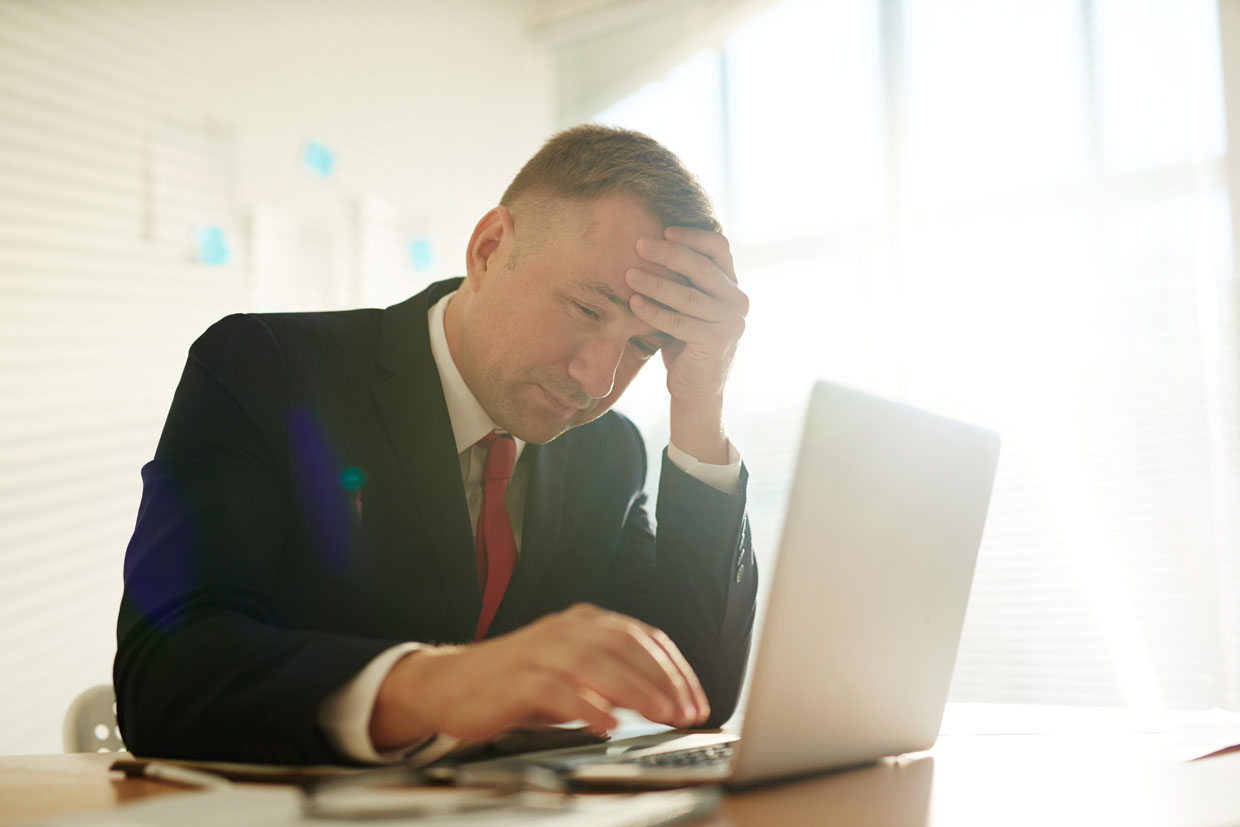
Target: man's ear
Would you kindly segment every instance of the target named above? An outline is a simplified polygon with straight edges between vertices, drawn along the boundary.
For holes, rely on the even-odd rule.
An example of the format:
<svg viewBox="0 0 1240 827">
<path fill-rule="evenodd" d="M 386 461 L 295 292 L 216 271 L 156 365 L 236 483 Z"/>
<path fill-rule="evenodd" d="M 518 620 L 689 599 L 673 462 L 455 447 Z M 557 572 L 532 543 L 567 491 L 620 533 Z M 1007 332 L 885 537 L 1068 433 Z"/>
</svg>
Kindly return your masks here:
<svg viewBox="0 0 1240 827">
<path fill-rule="evenodd" d="M 497 206 L 486 213 L 475 226 L 467 247 L 466 258 L 467 285 L 473 285 L 475 289 L 482 284 L 489 272 L 504 266 L 514 241 L 512 215 L 506 207 Z"/>
</svg>

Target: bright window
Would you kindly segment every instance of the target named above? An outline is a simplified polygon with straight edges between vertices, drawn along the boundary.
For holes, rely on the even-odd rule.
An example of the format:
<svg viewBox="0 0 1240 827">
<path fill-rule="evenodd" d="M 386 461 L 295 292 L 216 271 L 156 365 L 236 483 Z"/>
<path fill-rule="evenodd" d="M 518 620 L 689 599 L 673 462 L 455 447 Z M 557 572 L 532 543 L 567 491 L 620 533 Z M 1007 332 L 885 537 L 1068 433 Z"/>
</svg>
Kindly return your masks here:
<svg viewBox="0 0 1240 827">
<path fill-rule="evenodd" d="M 1231 608 L 1240 603 L 1240 427 L 1236 351 L 1237 333 L 1216 7 L 1208 0 L 929 0 L 822 2 L 784 0 L 692 60 L 597 117 L 664 138 L 701 176 L 719 205 L 753 309 L 730 385 L 729 430 L 751 469 L 751 518 L 762 554 L 774 555 L 808 388 L 816 377 L 844 382 L 996 428 L 1005 446 L 953 686 L 953 700 L 1193 707 L 1240 706 L 1240 650 Z M 665 392 L 656 368 L 621 405 L 642 424 L 656 452 L 666 437 Z"/>
</svg>

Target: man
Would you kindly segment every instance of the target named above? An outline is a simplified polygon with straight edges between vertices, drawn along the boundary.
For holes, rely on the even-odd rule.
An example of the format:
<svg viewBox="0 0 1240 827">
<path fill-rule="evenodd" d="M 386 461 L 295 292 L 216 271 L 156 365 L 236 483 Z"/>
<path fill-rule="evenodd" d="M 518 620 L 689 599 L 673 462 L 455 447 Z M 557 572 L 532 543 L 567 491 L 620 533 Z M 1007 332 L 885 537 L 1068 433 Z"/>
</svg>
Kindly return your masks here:
<svg viewBox="0 0 1240 827">
<path fill-rule="evenodd" d="M 465 280 L 442 282 L 387 310 L 227 317 L 194 343 L 154 459 L 143 468 L 144 492 L 135 533 L 127 552 L 115 671 L 119 721 L 129 747 L 139 754 L 289 763 L 396 760 L 437 734 L 473 741 L 522 724 L 581 720 L 597 731 L 614 726 L 613 707 L 631 708 L 671 726 L 719 725 L 734 710 L 752 628 L 756 575 L 744 509 L 745 472 L 721 425 L 724 385 L 748 307 L 706 196 L 671 152 L 639 133 L 585 125 L 554 136 L 526 166 L 469 239 Z M 646 512 L 644 447 L 634 426 L 609 408 L 654 353 L 661 351 L 671 400 L 671 432 L 657 501 L 657 537 Z"/>
</svg>

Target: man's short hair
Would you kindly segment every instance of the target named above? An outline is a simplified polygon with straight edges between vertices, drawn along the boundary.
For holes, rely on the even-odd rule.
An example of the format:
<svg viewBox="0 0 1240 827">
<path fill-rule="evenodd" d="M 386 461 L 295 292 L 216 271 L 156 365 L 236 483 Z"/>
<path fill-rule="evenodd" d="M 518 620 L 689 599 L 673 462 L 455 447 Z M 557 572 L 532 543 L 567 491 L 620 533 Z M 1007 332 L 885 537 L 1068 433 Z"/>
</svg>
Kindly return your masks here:
<svg viewBox="0 0 1240 827">
<path fill-rule="evenodd" d="M 625 194 L 635 199 L 663 226 L 689 226 L 719 232 L 721 228 L 709 198 L 694 175 L 687 170 L 676 155 L 649 136 L 636 131 L 593 124 L 582 124 L 554 134 L 519 172 L 503 195 L 500 205 L 511 208 L 523 196 L 547 197 L 585 201 L 616 194 Z"/>
</svg>

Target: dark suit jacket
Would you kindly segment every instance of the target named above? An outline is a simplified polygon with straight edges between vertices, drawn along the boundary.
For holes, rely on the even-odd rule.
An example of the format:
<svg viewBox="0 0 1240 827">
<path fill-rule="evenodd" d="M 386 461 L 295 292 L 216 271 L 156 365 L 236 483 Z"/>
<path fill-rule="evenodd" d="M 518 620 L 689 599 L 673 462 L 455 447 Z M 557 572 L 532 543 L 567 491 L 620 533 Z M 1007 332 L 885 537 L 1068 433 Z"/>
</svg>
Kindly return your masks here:
<svg viewBox="0 0 1240 827">
<path fill-rule="evenodd" d="M 427 309 L 460 281 L 442 282 L 388 310 L 230 316 L 214 325 L 192 346 L 154 458 L 142 470 L 144 489 L 135 531 L 127 551 L 114 674 L 120 725 L 129 748 L 138 754 L 283 763 L 340 761 L 315 722 L 322 701 L 387 647 L 409 640 L 443 643 L 471 641 L 481 605 L 469 519 L 447 410 L 429 347 Z M 644 447 L 633 424 L 614 411 L 543 446 L 529 445 L 521 461 L 532 463 L 520 560 L 488 636 L 499 635 L 582 600 L 642 618 L 668 632 L 689 660 L 707 690 L 716 726 L 732 714 L 744 671 L 753 618 L 756 576 L 742 494 L 729 497 L 697 481 L 664 459 L 657 509 L 657 540 L 646 509 Z"/>
</svg>

